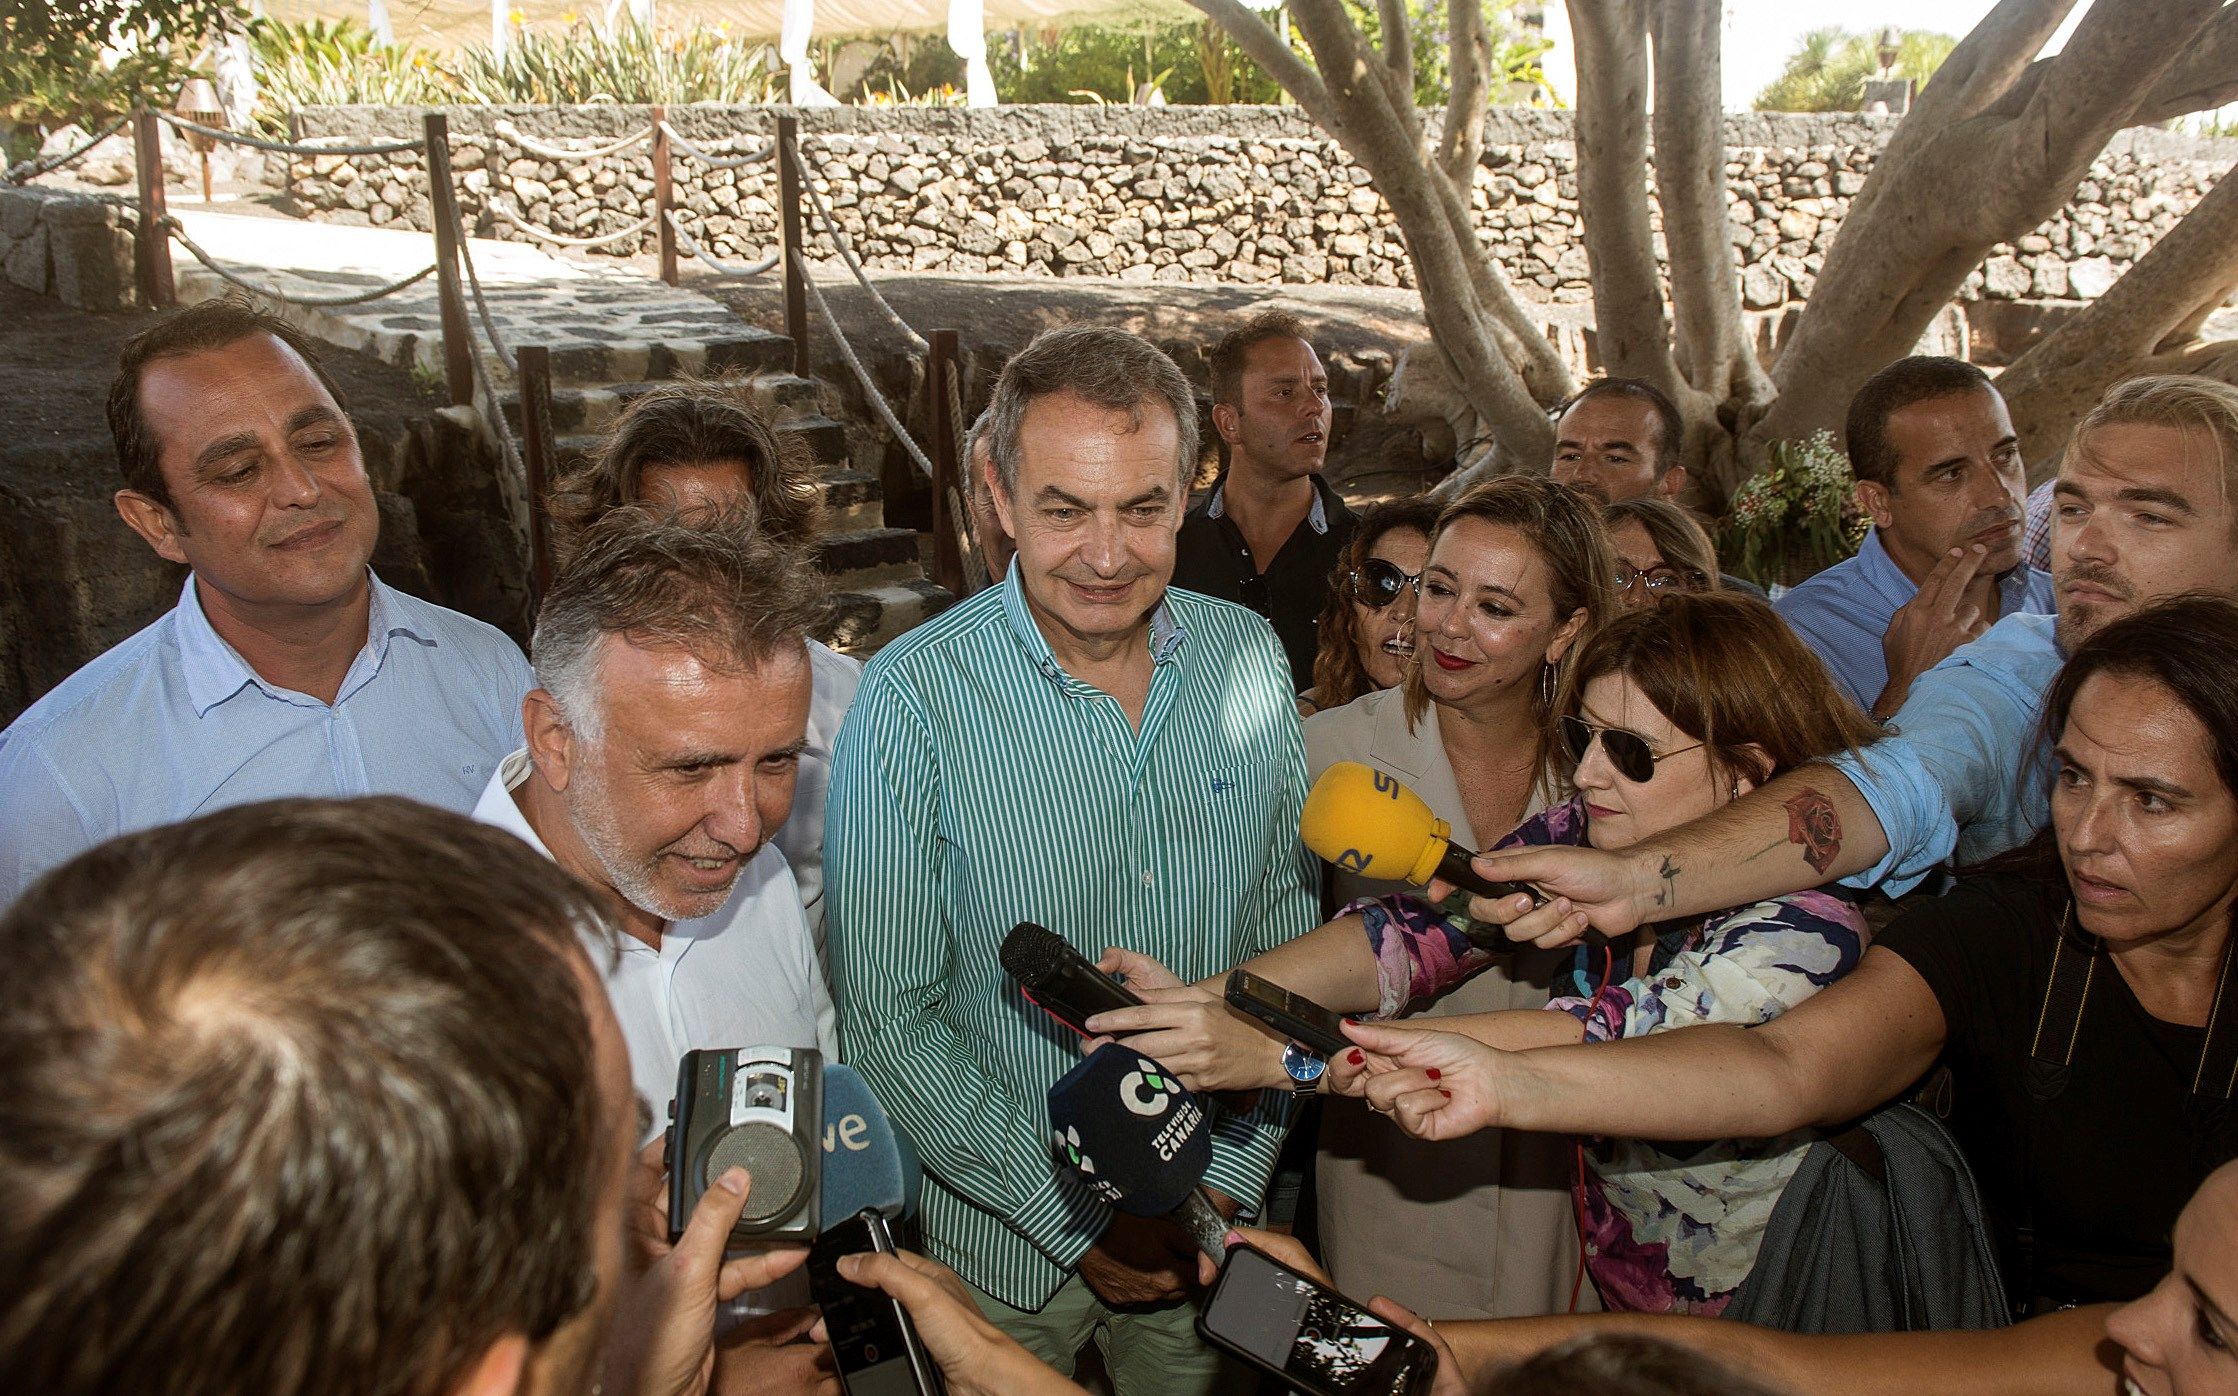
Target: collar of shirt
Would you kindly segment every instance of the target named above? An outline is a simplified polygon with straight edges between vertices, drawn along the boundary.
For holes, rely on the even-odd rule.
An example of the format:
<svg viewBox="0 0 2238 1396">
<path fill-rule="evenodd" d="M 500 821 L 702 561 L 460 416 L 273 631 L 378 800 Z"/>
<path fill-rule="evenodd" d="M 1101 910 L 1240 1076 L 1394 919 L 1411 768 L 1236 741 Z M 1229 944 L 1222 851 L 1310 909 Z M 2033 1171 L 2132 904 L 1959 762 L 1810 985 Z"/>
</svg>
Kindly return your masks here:
<svg viewBox="0 0 2238 1396">
<path fill-rule="evenodd" d="M 1096 693 L 1103 691 L 1072 677 L 1062 668 L 1032 615 L 1023 591 L 1021 566 L 1012 565 L 999 585 L 1003 612 L 1015 637 L 1040 672 L 1050 681 L 1069 691 Z M 1167 601 L 1162 596 L 1150 619 L 1149 643 L 1154 665 L 1176 662 L 1179 650 L 1189 633 L 1174 615 Z"/>
<path fill-rule="evenodd" d="M 1307 522 L 1316 534 L 1325 535 L 1329 532 L 1329 519 L 1323 493 L 1329 488 L 1317 472 L 1309 478 L 1314 487 Z M 1208 519 L 1221 519 L 1225 514 L 1224 493 L 1227 475 L 1224 471 L 1216 481 L 1206 504 L 1205 515 Z"/>
<path fill-rule="evenodd" d="M 200 604 L 194 575 L 189 573 L 175 613 L 181 663 L 190 701 L 199 718 L 252 683 L 271 698 L 303 706 L 329 706 L 310 696 L 267 682 L 217 633 Z M 353 661 L 332 705 L 337 707 L 378 673 L 387 656 L 391 636 L 401 634 L 432 648 L 438 641 L 413 629 L 390 600 L 390 589 L 368 571 L 370 591 L 367 643 Z"/>
<path fill-rule="evenodd" d="M 1884 600 L 1892 611 L 1910 602 L 1920 589 L 1898 566 L 1881 541 L 1879 527 L 1870 529 L 1857 554 L 1858 575 L 1868 587 Z M 1999 596 L 1999 617 L 2018 613 L 2024 609 L 2032 570 L 2024 561 L 1997 576 Z"/>
</svg>

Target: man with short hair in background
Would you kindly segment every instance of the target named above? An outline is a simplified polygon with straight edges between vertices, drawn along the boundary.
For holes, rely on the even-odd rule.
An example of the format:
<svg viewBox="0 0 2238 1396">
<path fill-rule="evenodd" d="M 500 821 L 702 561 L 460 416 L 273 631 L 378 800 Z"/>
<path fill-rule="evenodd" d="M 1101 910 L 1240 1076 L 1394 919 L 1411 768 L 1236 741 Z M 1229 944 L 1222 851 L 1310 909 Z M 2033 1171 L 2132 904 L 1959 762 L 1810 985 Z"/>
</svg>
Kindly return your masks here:
<svg viewBox="0 0 2238 1396">
<path fill-rule="evenodd" d="M 1851 401 L 1844 427 L 1859 506 L 1875 525 L 1855 556 L 1827 568 L 1783 594 L 1775 607 L 1853 700 L 1881 721 L 1893 718 L 1917 678 L 2005 615 L 2053 611 L 2052 578 L 2021 558 L 2025 480 L 2018 439 L 2001 396 L 1981 368 L 1937 355 L 1896 360 L 1871 376 Z"/>
<path fill-rule="evenodd" d="M 342 392 L 306 338 L 283 321 L 234 300 L 202 302 L 160 320 L 127 343 L 107 407 L 125 487 L 114 496 L 119 515 L 159 556 L 192 569 L 175 609 L 79 669 L 0 734 L 0 908 L 44 870 L 109 837 L 233 804 L 284 796 L 392 793 L 463 812 L 517 740 L 519 703 L 533 680 L 517 646 L 491 626 L 387 587 L 368 569 L 379 527 L 375 499 Z"/>
<path fill-rule="evenodd" d="M 1550 472 L 1554 480 L 1582 489 L 1608 504 L 1652 496 L 1675 500 L 1688 483 L 1688 472 L 1682 462 L 1683 420 L 1677 407 L 1665 394 L 1645 380 L 1610 377 L 1591 382 L 1561 407 L 1556 418 L 1556 444 Z"/>
<path fill-rule="evenodd" d="M 838 744 L 829 829 L 831 945 L 847 1055 L 916 1144 L 926 1170 L 922 1222 L 926 1251 L 961 1274 L 991 1319 L 1063 1372 L 1094 1334 L 1122 1396 L 1191 1396 L 1214 1389 L 1219 1363 L 1193 1331 L 1196 1248 L 1174 1223 L 1117 1214 L 1051 1158 L 1045 1093 L 1078 1059 L 1078 1039 L 1024 999 L 998 965 L 1000 943 L 1022 921 L 1045 925 L 1091 959 L 1113 943 L 1151 955 L 1188 980 L 1215 974 L 1315 924 L 1317 868 L 1296 836 L 1307 776 L 1288 670 L 1266 621 L 1241 607 L 1168 587 L 1196 439 L 1193 396 L 1176 366 L 1136 335 L 1078 326 L 1043 334 L 1004 368 L 991 409 L 992 499 L 1018 551 L 1004 580 L 892 642 L 872 661 Z M 1273 1163 L 1289 1101 L 1269 1098 L 1245 1115 L 1215 1112 L 1209 1186 L 1235 1207 L 1256 1205 Z"/>
<path fill-rule="evenodd" d="M 1177 540 L 1173 584 L 1248 606 L 1270 620 L 1282 645 L 1295 689 L 1310 687 L 1318 644 L 1317 621 L 1328 597 L 1332 576 L 1356 525 L 1356 517 L 1322 477 L 1332 419 L 1327 374 L 1296 315 L 1272 310 L 1253 317 L 1221 339 L 1210 354 L 1213 426 L 1228 450 L 1228 464 L 1204 501 L 1188 513 Z"/>
</svg>

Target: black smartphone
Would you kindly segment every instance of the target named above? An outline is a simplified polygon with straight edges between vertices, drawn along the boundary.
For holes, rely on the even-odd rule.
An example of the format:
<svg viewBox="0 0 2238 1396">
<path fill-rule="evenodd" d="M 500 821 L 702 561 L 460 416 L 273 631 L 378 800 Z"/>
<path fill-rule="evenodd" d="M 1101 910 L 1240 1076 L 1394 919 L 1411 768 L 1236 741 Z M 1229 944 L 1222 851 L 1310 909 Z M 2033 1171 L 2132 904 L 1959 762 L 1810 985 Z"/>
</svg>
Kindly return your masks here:
<svg viewBox="0 0 2238 1396">
<path fill-rule="evenodd" d="M 891 1254 L 896 1250 L 885 1216 L 868 1209 L 824 1229 L 812 1246 L 807 1264 L 812 1298 L 821 1310 L 843 1388 L 851 1396 L 945 1396 L 942 1381 L 899 1301 L 880 1290 L 855 1285 L 839 1274 L 836 1262 L 845 1255 L 867 1252 Z"/>
<path fill-rule="evenodd" d="M 1343 1035 L 1340 1016 L 1304 997 L 1239 967 L 1231 972 L 1225 983 L 1225 999 L 1229 1004 L 1267 1024 L 1278 1033 L 1330 1059 L 1354 1045 Z"/>
<path fill-rule="evenodd" d="M 1314 1396 L 1409 1396 L 1427 1389 L 1436 1372 L 1437 1357 L 1430 1345 L 1374 1316 L 1348 1299 L 1247 1246 L 1232 1246 L 1196 1324 L 1204 1338 L 1298 1391 Z"/>
</svg>

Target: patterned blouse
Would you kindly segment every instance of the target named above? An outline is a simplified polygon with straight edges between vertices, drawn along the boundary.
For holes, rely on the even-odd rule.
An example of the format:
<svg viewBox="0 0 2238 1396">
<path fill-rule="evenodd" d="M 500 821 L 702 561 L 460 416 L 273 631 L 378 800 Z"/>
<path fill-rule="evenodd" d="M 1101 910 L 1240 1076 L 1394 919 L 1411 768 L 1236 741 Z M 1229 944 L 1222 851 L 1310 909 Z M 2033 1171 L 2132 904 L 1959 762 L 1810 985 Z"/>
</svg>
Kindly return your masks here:
<svg viewBox="0 0 2238 1396">
<path fill-rule="evenodd" d="M 1577 1186 L 1588 1264 L 1607 1309 L 1719 1315 L 1752 1269 L 1769 1215 L 1815 1134 L 1805 1129 L 1768 1141 L 1721 1141 L 1688 1145 L 1621 1139 L 1596 1139 L 1587 1145 L 1588 1176 Z M 1607 985 L 1594 993 L 1601 955 L 1580 947 L 1572 995 L 1556 997 L 1547 1008 L 1577 1017 L 1589 1042 L 1707 1023 L 1764 1024 L 1857 966 L 1869 936 L 1858 909 L 1834 893 L 1813 889 L 1660 930 L 1647 974 Z M 1379 970 L 1381 1013 L 1391 1018 L 1448 990 L 1489 963 L 1492 956 L 1468 937 L 1474 923 L 1403 895 L 1357 902 Z M 1526 822 L 1498 846 L 1586 843 L 1583 801 L 1573 799 Z"/>
</svg>

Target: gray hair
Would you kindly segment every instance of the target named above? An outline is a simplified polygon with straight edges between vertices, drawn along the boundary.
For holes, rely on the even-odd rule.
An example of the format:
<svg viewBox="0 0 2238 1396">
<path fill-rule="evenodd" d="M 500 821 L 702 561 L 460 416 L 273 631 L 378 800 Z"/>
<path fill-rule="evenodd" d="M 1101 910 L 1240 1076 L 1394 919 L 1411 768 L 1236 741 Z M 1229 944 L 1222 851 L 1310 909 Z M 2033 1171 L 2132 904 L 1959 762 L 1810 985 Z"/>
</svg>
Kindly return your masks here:
<svg viewBox="0 0 2238 1396">
<path fill-rule="evenodd" d="M 1099 326 L 1074 326 L 1044 331 L 1007 363 L 997 382 L 987 414 L 995 470 L 1006 495 L 1014 497 L 1020 462 L 1019 434 L 1027 408 L 1037 398 L 1070 391 L 1099 408 L 1128 413 L 1130 430 L 1141 429 L 1145 405 L 1160 404 L 1171 413 L 1178 431 L 1176 471 L 1185 488 L 1198 463 L 1199 433 L 1194 393 L 1178 368 L 1168 356 L 1134 333 Z"/>
<path fill-rule="evenodd" d="M 755 531 L 750 513 L 733 513 L 691 526 L 633 505 L 610 511 L 586 530 L 539 610 L 530 650 L 539 685 L 553 697 L 569 727 L 590 741 L 600 736 L 603 714 L 596 690 L 597 663 L 606 636 L 623 634 L 639 646 L 682 648 L 712 667 L 733 671 L 755 668 L 779 654 L 800 653 L 807 637 L 828 615 L 827 585 L 802 554 Z"/>
</svg>

